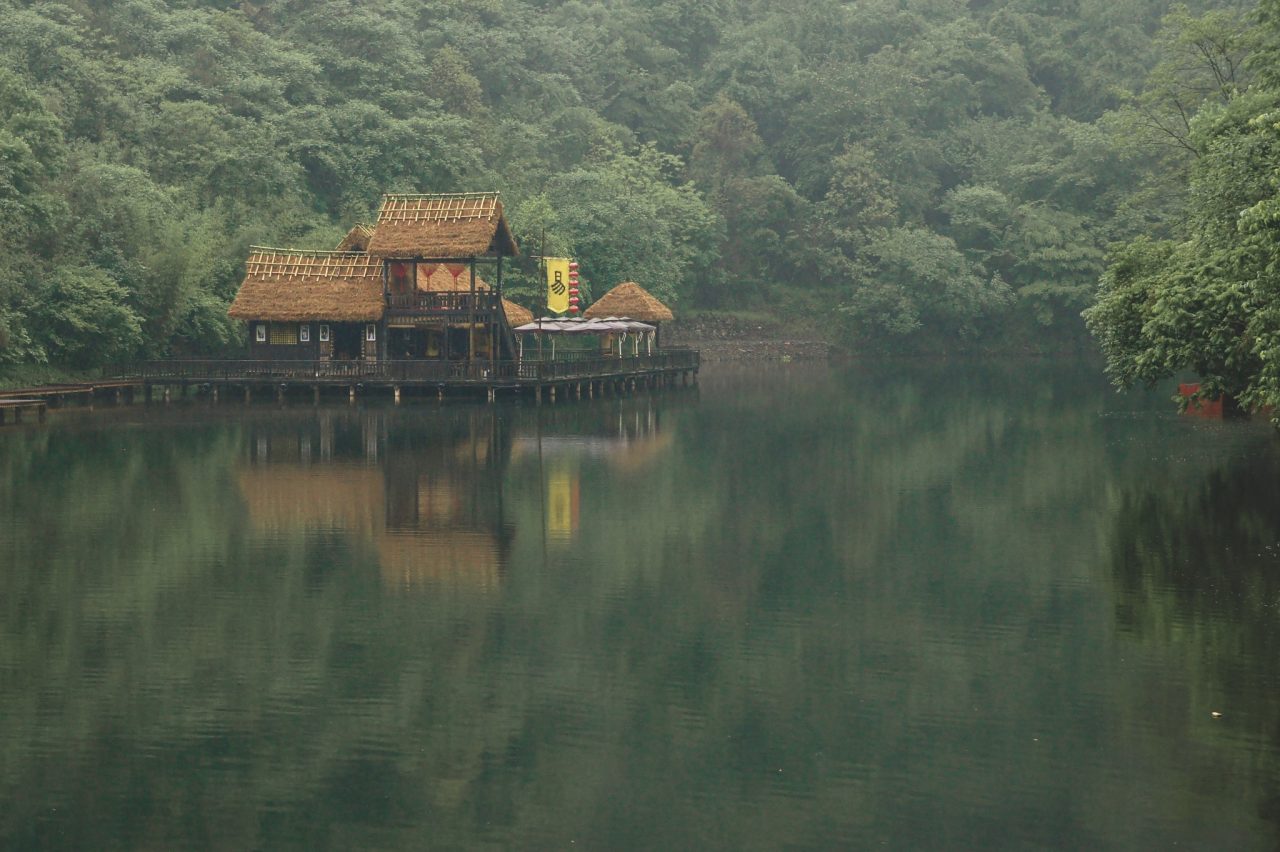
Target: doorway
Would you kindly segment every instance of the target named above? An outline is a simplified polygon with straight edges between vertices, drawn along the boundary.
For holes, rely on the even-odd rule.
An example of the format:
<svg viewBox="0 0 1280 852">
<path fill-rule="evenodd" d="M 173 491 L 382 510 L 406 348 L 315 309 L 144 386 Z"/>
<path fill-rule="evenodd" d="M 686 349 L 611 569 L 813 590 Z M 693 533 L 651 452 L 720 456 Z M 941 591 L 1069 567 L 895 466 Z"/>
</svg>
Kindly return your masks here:
<svg viewBox="0 0 1280 852">
<path fill-rule="evenodd" d="M 334 323 L 333 328 L 333 360 L 359 360 L 363 357 L 362 340 L 362 326 L 358 323 Z"/>
</svg>

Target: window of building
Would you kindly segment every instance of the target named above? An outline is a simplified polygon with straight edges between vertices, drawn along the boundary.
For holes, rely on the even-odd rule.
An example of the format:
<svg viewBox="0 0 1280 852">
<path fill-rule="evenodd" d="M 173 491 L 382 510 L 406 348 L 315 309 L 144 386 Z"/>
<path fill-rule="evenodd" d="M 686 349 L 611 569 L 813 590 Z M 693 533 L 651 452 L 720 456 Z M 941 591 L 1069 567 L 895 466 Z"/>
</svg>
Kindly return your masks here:
<svg viewBox="0 0 1280 852">
<path fill-rule="evenodd" d="M 296 345 L 298 338 L 298 328 L 296 323 L 270 323 L 269 341 L 271 345 Z"/>
<path fill-rule="evenodd" d="M 415 288 L 414 280 L 415 274 L 415 264 L 407 262 L 388 262 L 387 267 L 388 286 L 392 294 L 403 295 L 412 293 Z"/>
<path fill-rule="evenodd" d="M 372 342 L 377 340 L 376 332 L 376 325 L 371 323 L 366 325 L 366 340 Z"/>
<path fill-rule="evenodd" d="M 329 342 L 331 338 L 330 335 L 330 326 L 327 324 L 321 324 L 319 327 L 319 342 Z"/>
<path fill-rule="evenodd" d="M 298 339 L 300 343 L 309 343 L 311 339 L 310 328 L 309 324 L 302 324 L 299 328 L 299 335 Z"/>
<path fill-rule="evenodd" d="M 264 323 L 260 323 L 256 325 L 255 332 L 255 340 L 259 343 L 265 343 L 267 340 L 267 325 Z"/>
</svg>

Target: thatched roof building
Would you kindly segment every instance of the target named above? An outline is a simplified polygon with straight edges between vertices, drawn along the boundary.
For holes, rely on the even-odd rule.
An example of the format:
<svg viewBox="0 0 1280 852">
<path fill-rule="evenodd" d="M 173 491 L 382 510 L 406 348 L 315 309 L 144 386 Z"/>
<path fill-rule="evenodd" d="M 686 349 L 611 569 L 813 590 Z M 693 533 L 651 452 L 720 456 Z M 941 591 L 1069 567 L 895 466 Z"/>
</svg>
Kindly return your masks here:
<svg viewBox="0 0 1280 852">
<path fill-rule="evenodd" d="M 468 266 L 460 264 L 417 264 L 417 290 L 425 292 L 444 292 L 470 290 L 470 274 Z M 513 327 L 533 321 L 533 312 L 504 297 L 502 303 L 508 324 Z M 476 290 L 489 290 L 489 285 L 477 274 L 476 281 Z"/>
<path fill-rule="evenodd" d="M 383 294 L 381 261 L 361 252 L 322 252 L 253 247 L 246 263 L 246 276 L 228 312 L 233 319 L 302 322 L 319 319 L 338 321 L 374 321 L 382 318 L 385 308 Z"/>
<path fill-rule="evenodd" d="M 603 318 L 611 316 L 624 317 L 645 322 L 673 321 L 674 316 L 670 309 L 663 303 L 635 282 L 624 282 L 611 289 L 584 311 L 583 316 L 589 319 Z"/>
<path fill-rule="evenodd" d="M 374 230 L 368 225 L 358 222 L 346 235 L 335 249 L 340 252 L 366 252 Z"/>
<path fill-rule="evenodd" d="M 389 194 L 383 196 L 374 231 L 367 248 L 370 254 L 383 258 L 458 259 L 485 255 L 518 256 L 519 249 L 505 220 L 498 192 L 457 194 Z"/>
<path fill-rule="evenodd" d="M 317 320 L 348 321 L 378 321 L 385 313 L 381 260 L 362 252 L 321 252 L 253 247 L 246 264 L 246 276 L 227 314 L 235 319 L 298 322 Z M 470 288 L 469 268 L 463 264 L 418 265 L 417 288 L 426 292 L 464 291 Z M 533 313 L 504 297 L 503 304 L 508 323 L 514 326 L 532 321 Z M 489 284 L 477 276 L 476 289 L 488 290 Z"/>
</svg>

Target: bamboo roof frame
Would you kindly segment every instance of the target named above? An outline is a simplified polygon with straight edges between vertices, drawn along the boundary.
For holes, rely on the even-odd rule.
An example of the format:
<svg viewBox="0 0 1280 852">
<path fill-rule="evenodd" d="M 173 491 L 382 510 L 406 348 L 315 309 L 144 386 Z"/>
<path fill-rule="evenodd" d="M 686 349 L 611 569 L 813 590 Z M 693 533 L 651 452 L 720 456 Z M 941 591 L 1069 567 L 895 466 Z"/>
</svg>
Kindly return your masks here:
<svg viewBox="0 0 1280 852">
<path fill-rule="evenodd" d="M 247 320 L 296 321 L 326 320 L 343 321 L 381 320 L 385 310 L 382 281 L 382 261 L 363 252 L 312 251 L 260 246 L 252 246 L 247 260 L 245 278 L 227 314 L 233 318 Z"/>
<path fill-rule="evenodd" d="M 499 192 L 432 194 L 389 193 L 382 196 L 373 235 L 369 242 L 368 251 L 379 257 L 409 259 L 475 258 L 484 255 L 514 256 L 519 254 L 519 249 L 505 220 Z"/>
</svg>

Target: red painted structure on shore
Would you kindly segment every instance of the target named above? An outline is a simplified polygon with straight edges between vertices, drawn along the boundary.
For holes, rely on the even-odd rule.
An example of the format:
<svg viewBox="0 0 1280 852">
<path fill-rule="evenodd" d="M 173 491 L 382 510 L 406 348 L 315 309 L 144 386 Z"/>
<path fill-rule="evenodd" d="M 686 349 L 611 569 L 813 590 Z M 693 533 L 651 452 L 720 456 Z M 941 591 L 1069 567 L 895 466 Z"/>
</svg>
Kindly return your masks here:
<svg viewBox="0 0 1280 852">
<path fill-rule="evenodd" d="M 1195 400 L 1189 399 L 1200 390 L 1200 383 L 1183 383 L 1178 386 L 1178 395 L 1189 401 L 1183 413 L 1188 415 L 1209 418 L 1221 418 L 1223 414 L 1223 401 L 1221 397 L 1213 400 Z"/>
</svg>

